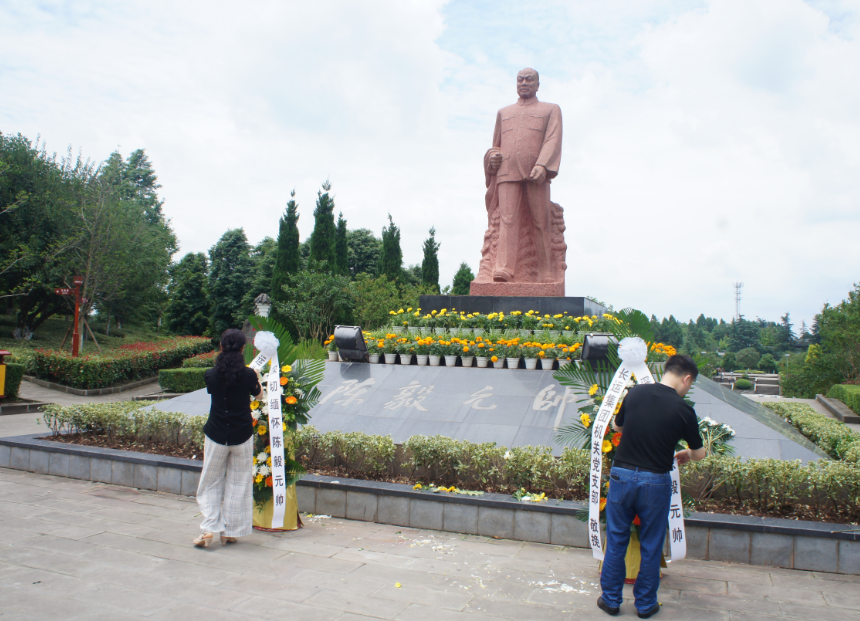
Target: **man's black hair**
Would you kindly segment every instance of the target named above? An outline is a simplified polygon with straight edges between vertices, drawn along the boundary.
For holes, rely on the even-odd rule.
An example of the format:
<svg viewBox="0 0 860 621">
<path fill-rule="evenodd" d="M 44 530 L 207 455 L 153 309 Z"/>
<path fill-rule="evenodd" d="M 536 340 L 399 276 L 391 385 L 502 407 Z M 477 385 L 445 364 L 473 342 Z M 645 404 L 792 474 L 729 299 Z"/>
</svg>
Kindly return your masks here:
<svg viewBox="0 0 860 621">
<path fill-rule="evenodd" d="M 666 362 L 664 372 L 670 372 L 681 377 L 691 375 L 695 382 L 699 371 L 696 363 L 691 357 L 684 355 L 672 355 Z"/>
</svg>

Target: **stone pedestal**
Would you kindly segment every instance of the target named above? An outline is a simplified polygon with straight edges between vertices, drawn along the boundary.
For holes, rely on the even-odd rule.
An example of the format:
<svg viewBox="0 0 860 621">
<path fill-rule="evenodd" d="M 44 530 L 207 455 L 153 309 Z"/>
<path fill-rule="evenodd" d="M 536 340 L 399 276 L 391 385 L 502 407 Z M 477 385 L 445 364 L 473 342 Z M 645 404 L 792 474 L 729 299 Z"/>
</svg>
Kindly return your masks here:
<svg viewBox="0 0 860 621">
<path fill-rule="evenodd" d="M 566 312 L 573 317 L 585 315 L 601 315 L 609 310 L 603 306 L 583 297 L 574 297 L 535 295 L 512 296 L 508 295 L 499 296 L 481 295 L 458 296 L 442 295 L 420 295 L 420 307 L 423 314 L 443 309 L 488 314 L 495 312 L 503 312 L 507 314 L 513 311 L 523 311 L 534 310 L 540 313 L 553 315 Z"/>
<path fill-rule="evenodd" d="M 480 282 L 476 280 L 470 284 L 470 296 L 519 297 L 563 297 L 565 293 L 565 282 L 545 283 L 507 282 Z"/>
</svg>

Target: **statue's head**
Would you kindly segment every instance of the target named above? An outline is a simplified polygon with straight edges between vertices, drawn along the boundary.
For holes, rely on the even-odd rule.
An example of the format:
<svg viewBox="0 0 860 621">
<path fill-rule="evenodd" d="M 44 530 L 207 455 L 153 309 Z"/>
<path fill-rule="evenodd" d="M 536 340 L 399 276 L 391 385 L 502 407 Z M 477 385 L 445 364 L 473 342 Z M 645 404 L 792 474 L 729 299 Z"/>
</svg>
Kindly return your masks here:
<svg viewBox="0 0 860 621">
<path fill-rule="evenodd" d="M 529 99 L 535 96 L 539 87 L 539 75 L 536 70 L 529 68 L 525 68 L 518 73 L 517 78 L 517 94 L 524 99 Z"/>
</svg>

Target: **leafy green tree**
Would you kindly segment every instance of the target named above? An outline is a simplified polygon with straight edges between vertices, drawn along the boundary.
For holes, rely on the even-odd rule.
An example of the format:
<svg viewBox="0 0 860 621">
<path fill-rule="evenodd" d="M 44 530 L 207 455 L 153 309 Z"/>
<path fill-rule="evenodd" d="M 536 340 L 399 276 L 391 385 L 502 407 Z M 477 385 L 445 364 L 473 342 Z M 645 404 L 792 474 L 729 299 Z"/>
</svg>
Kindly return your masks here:
<svg viewBox="0 0 860 621">
<path fill-rule="evenodd" d="M 760 329 L 758 324 L 747 320 L 742 317 L 739 319 L 733 319 L 730 325 L 727 333 L 728 345 L 728 350 L 736 353 L 745 348 L 754 347 L 759 344 L 758 334 Z"/>
<path fill-rule="evenodd" d="M 283 287 L 289 283 L 289 275 L 296 273 L 302 269 L 303 260 L 301 256 L 298 223 L 299 218 L 298 205 L 294 198 L 296 190 L 292 190 L 285 211 L 280 220 L 275 259 L 269 291 L 269 295 L 273 302 L 285 302 Z M 290 325 L 286 318 L 279 315 L 277 309 L 277 305 L 273 304 L 271 312 L 273 319 L 286 326 Z M 297 340 L 297 334 L 293 334 L 294 340 Z"/>
<path fill-rule="evenodd" d="M 382 245 L 381 240 L 373 235 L 369 229 L 356 229 L 347 231 L 348 256 L 349 268 L 352 275 L 356 276 L 361 273 L 377 274 Z"/>
<path fill-rule="evenodd" d="M 400 244 L 400 230 L 394 223 L 390 214 L 388 214 L 389 226 L 382 228 L 382 250 L 380 254 L 378 274 L 386 276 L 390 280 L 397 283 L 402 282 L 402 252 Z"/>
<path fill-rule="evenodd" d="M 423 247 L 423 259 L 421 268 L 422 276 L 421 280 L 423 284 L 434 290 L 438 293 L 439 289 L 439 268 L 438 251 L 441 244 L 435 241 L 435 228 L 431 227 L 429 231 L 430 237 L 425 240 Z"/>
<path fill-rule="evenodd" d="M 660 332 L 661 336 L 661 343 L 669 344 L 678 349 L 682 347 L 684 339 L 684 328 L 671 314 L 668 318 L 664 318 L 661 324 Z"/>
<path fill-rule="evenodd" d="M 342 211 L 337 219 L 336 238 L 336 255 L 337 273 L 346 276 L 350 276 L 349 261 L 349 251 L 347 221 L 343 218 Z"/>
<path fill-rule="evenodd" d="M 421 285 L 421 278 L 422 274 L 421 270 L 421 266 L 417 264 L 414 264 L 402 269 L 400 282 L 405 285 L 413 287 Z"/>
<path fill-rule="evenodd" d="M 737 368 L 738 364 L 736 358 L 735 352 L 727 352 L 721 359 L 721 367 L 727 371 L 733 371 Z"/>
<path fill-rule="evenodd" d="M 737 352 L 736 356 L 737 364 L 744 369 L 757 369 L 757 366 L 761 358 L 761 354 L 753 347 L 748 347 Z"/>
<path fill-rule="evenodd" d="M 649 322 L 651 331 L 653 336 L 654 342 L 663 342 L 660 322 L 657 320 L 656 316 L 652 314 Z"/>
<path fill-rule="evenodd" d="M 242 322 L 239 318 L 250 314 L 253 310 L 247 303 L 246 293 L 253 276 L 253 266 L 250 254 L 250 248 L 243 229 L 232 229 L 227 231 L 209 251 L 210 266 L 209 277 L 209 290 L 212 302 L 211 313 L 211 330 L 213 337 L 218 338 L 226 329 L 240 327 Z"/>
<path fill-rule="evenodd" d="M 251 280 L 248 284 L 242 304 L 242 309 L 249 309 L 254 312 L 254 299 L 263 292 L 272 297 L 270 290 L 277 258 L 277 243 L 272 237 L 266 237 L 252 248 L 250 252 L 252 276 Z M 247 318 L 246 313 L 236 317 L 237 321 L 242 322 Z"/>
<path fill-rule="evenodd" d="M 210 325 L 210 302 L 208 293 L 207 260 L 204 253 L 188 253 L 178 263 L 173 265 L 170 270 L 169 300 L 166 311 L 167 327 L 172 333 L 180 335 L 205 335 Z"/>
<path fill-rule="evenodd" d="M 451 292 L 452 295 L 470 295 L 470 284 L 475 278 L 474 274 L 466 262 L 462 262 L 454 277 Z"/>
<path fill-rule="evenodd" d="M 310 238 L 310 254 L 309 258 L 315 269 L 324 272 L 338 273 L 337 244 L 337 234 L 334 217 L 334 200 L 330 194 L 331 184 L 327 181 L 322 184 L 322 190 L 318 191 L 318 196 L 314 213 L 314 228 Z"/>
<path fill-rule="evenodd" d="M 279 313 L 290 321 L 303 338 L 320 342 L 332 332 L 337 316 L 351 313 L 354 300 L 349 277 L 323 272 L 314 272 L 302 271 L 290 276 L 290 282 L 284 289 L 286 301 L 274 303 Z"/>
<path fill-rule="evenodd" d="M 375 329 L 388 324 L 389 310 L 404 307 L 397 285 L 384 276 L 375 277 L 365 273 L 359 273 L 351 283 L 355 307 L 355 316 L 358 323 L 364 329 Z"/>
<path fill-rule="evenodd" d="M 773 373 L 777 370 L 777 363 L 772 354 L 766 352 L 761 358 L 758 363 L 758 369 L 768 372 Z"/>
</svg>

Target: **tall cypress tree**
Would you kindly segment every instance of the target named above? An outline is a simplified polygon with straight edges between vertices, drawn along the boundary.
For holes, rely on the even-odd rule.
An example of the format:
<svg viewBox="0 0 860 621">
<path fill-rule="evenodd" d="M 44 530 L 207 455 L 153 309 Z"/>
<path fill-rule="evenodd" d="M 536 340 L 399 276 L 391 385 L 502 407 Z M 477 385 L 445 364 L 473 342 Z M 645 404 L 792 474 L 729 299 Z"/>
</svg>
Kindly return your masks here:
<svg viewBox="0 0 860 621">
<path fill-rule="evenodd" d="M 435 241 L 435 228 L 431 227 L 429 231 L 430 237 L 424 242 L 423 249 L 424 255 L 422 263 L 422 283 L 433 288 L 437 292 L 439 292 L 439 269 L 438 250 L 441 244 Z"/>
<path fill-rule="evenodd" d="M 280 218 L 275 265 L 272 275 L 270 297 L 274 300 L 281 299 L 277 297 L 282 293 L 282 286 L 287 283 L 287 276 L 300 270 L 301 264 L 298 222 L 299 218 L 297 202 L 294 200 L 295 190 L 292 190 L 284 215 Z"/>
<path fill-rule="evenodd" d="M 341 211 L 338 218 L 336 232 L 336 254 L 337 274 L 347 276 L 349 275 L 349 262 L 348 258 L 349 252 L 347 222 L 343 217 Z"/>
<path fill-rule="evenodd" d="M 316 263 L 315 269 L 326 272 L 337 273 L 336 230 L 333 212 L 335 206 L 333 198 L 329 194 L 332 185 L 327 181 L 322 184 L 322 190 L 318 192 L 318 197 L 314 213 L 315 222 L 313 231 L 310 240 L 310 260 Z"/>
<path fill-rule="evenodd" d="M 169 300 L 166 310 L 166 321 L 168 329 L 176 335 L 203 335 L 210 326 L 210 304 L 207 280 L 207 259 L 203 253 L 187 253 L 181 261 L 170 268 Z"/>
<path fill-rule="evenodd" d="M 249 245 L 243 229 L 233 229 L 227 231 L 209 251 L 210 264 L 209 281 L 210 298 L 212 302 L 211 321 L 212 335 L 217 338 L 228 328 L 239 328 L 242 324 L 241 317 L 248 315 L 252 310 L 244 300 L 247 288 L 253 277 L 253 271 Z"/>
<path fill-rule="evenodd" d="M 391 282 L 400 282 L 402 279 L 401 267 L 402 269 L 402 251 L 400 245 L 400 230 L 393 222 L 392 216 L 388 214 L 389 226 L 382 229 L 382 250 L 379 262 L 379 275 L 385 275 Z"/>
</svg>

